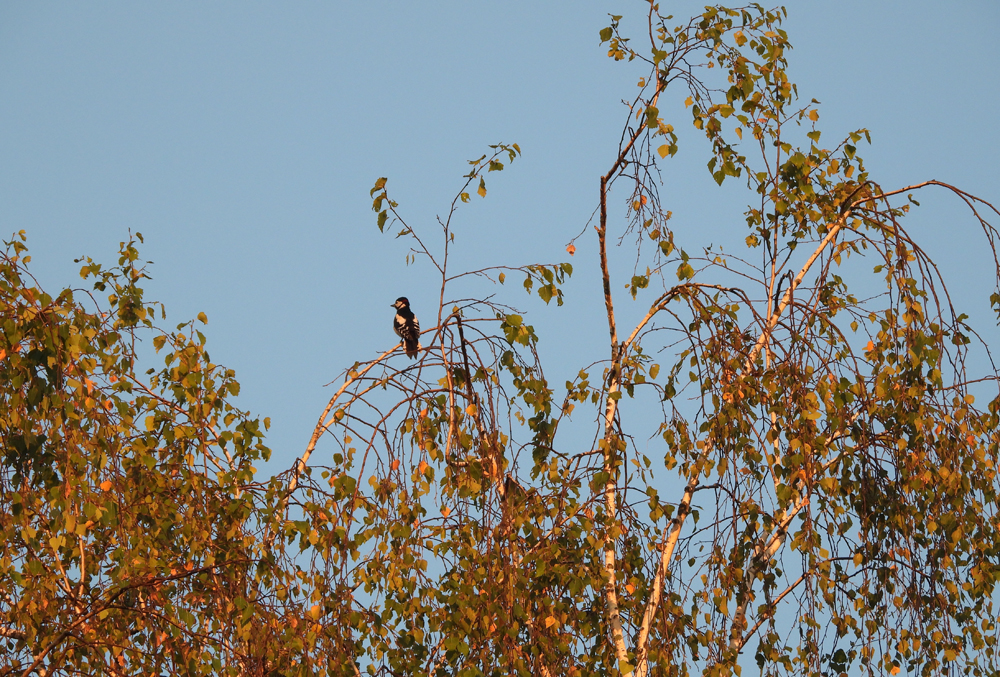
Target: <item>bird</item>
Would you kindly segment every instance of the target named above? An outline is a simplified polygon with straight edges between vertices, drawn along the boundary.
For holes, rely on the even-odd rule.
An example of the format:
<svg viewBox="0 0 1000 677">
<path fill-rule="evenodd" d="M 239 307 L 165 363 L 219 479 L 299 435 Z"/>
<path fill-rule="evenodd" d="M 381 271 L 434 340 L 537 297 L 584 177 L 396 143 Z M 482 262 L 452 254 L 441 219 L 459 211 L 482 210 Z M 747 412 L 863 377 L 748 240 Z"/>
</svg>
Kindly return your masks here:
<svg viewBox="0 0 1000 677">
<path fill-rule="evenodd" d="M 393 328 L 395 332 L 403 341 L 406 355 L 412 359 L 415 359 L 420 348 L 419 339 L 420 330 L 418 320 L 410 308 L 410 303 L 406 297 L 399 297 L 392 305 L 396 312 L 393 322 Z"/>
</svg>

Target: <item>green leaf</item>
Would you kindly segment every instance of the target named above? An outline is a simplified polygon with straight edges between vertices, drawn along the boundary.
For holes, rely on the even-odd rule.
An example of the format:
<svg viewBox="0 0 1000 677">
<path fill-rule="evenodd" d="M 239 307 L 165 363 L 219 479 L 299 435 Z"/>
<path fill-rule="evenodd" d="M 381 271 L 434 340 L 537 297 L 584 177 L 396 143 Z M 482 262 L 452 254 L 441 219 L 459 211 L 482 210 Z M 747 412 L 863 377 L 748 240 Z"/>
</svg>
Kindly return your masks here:
<svg viewBox="0 0 1000 677">
<path fill-rule="evenodd" d="M 653 106 L 649 106 L 646 110 L 646 124 L 649 129 L 658 129 L 658 116 L 659 112 L 657 107 Z"/>
<path fill-rule="evenodd" d="M 630 292 L 633 298 L 636 298 L 638 290 L 648 287 L 649 282 L 648 277 L 640 275 L 632 277 L 630 285 Z"/>
</svg>

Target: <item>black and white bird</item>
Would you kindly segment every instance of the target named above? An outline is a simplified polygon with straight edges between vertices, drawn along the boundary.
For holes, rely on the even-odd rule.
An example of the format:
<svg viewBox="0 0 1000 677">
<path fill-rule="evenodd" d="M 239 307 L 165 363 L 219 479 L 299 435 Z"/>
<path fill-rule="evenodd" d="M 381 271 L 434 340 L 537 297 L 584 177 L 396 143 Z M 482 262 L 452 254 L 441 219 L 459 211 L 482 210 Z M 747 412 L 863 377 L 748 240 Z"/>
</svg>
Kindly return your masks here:
<svg viewBox="0 0 1000 677">
<path fill-rule="evenodd" d="M 420 332 L 418 320 L 410 308 L 409 300 L 405 297 L 399 297 L 392 306 L 397 310 L 393 322 L 393 328 L 395 332 L 403 341 L 406 355 L 412 359 L 417 357 L 418 351 L 421 347 L 419 343 L 419 336 Z"/>
</svg>

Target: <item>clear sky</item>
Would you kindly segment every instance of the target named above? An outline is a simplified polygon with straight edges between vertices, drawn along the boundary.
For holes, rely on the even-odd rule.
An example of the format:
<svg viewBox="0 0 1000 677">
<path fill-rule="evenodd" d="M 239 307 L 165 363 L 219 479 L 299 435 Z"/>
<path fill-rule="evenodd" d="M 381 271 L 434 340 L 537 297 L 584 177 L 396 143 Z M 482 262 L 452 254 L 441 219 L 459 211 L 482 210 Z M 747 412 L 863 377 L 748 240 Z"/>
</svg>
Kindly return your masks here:
<svg viewBox="0 0 1000 677">
<path fill-rule="evenodd" d="M 390 189 L 414 224 L 431 228 L 434 215 L 444 213 L 471 160 L 499 141 L 519 143 L 524 157 L 489 182 L 490 193 L 460 213 L 457 262 L 509 264 L 569 260 L 564 245 L 582 229 L 596 205 L 598 177 L 611 163 L 625 112 L 619 100 L 631 97 L 641 69 L 609 61 L 598 41 L 608 13 L 643 16 L 640 0 L 576 0 L 572 2 L 119 2 L 0 2 L 0 230 L 27 230 L 35 275 L 48 290 L 80 283 L 73 259 L 85 254 L 110 263 L 129 229 L 145 234 L 144 256 L 154 261 L 149 295 L 167 305 L 169 325 L 206 311 L 212 359 L 236 369 L 244 388 L 239 404 L 274 420 L 269 440 L 281 468 L 301 453 L 330 392 L 322 388 L 346 366 L 393 346 L 390 302 L 406 294 L 418 315 L 432 312 L 435 281 L 426 265 L 405 266 L 403 243 L 377 232 L 368 192 L 377 176 L 388 176 Z M 873 146 L 860 148 L 874 179 L 888 189 L 932 178 L 953 183 L 992 201 L 1000 200 L 995 159 L 1000 145 L 996 111 L 1000 102 L 1000 3 L 984 1 L 840 1 L 790 3 L 791 74 L 803 99 L 818 98 L 825 143 L 861 126 L 871 129 Z M 566 307 L 555 311 L 513 289 L 504 290 L 539 328 L 543 349 L 567 375 L 607 355 L 593 240 L 579 240 Z M 960 300 L 983 319 L 984 337 L 996 346 L 1000 336 L 986 312 L 994 284 L 981 237 L 968 214 L 944 191 L 920 198 L 924 205 L 909 225 L 937 255 Z M 705 169 L 705 143 L 686 131 L 678 159 L 667 166 L 664 191 L 682 245 L 743 241 L 745 235 L 738 193 L 716 188 Z M 679 128 L 689 125 L 684 109 L 661 107 L 661 114 Z M 675 2 L 671 10 L 679 19 L 695 14 L 704 2 Z M 623 266 L 616 272 L 622 285 L 632 273 Z"/>
</svg>

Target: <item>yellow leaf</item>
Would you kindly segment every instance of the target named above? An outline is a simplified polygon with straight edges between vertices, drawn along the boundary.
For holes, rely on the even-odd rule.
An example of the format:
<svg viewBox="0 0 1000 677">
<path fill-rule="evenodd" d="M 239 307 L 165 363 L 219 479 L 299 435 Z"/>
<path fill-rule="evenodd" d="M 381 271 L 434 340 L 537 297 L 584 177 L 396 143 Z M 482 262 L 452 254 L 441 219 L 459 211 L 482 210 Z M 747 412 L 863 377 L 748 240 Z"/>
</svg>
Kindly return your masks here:
<svg viewBox="0 0 1000 677">
<path fill-rule="evenodd" d="M 449 506 L 445 506 L 441 508 L 441 512 L 442 516 L 443 517 L 447 518 L 451 512 Z"/>
<path fill-rule="evenodd" d="M 484 180 L 481 179 L 477 193 L 481 197 L 485 197 L 487 193 Z"/>
<path fill-rule="evenodd" d="M 685 101 L 685 107 L 690 107 L 693 103 L 693 98 L 689 96 Z"/>
<path fill-rule="evenodd" d="M 470 404 L 466 409 L 466 413 L 470 416 L 475 417 L 478 413 L 478 409 L 475 404 Z"/>
<path fill-rule="evenodd" d="M 661 158 L 665 158 L 669 153 L 669 145 L 665 144 L 658 148 L 658 152 Z"/>
<path fill-rule="evenodd" d="M 814 122 L 818 121 L 819 117 L 819 114 L 817 110 L 814 109 L 809 112 L 809 119 Z"/>
<path fill-rule="evenodd" d="M 320 617 L 322 609 L 321 609 L 320 605 L 316 604 L 311 607 L 309 612 L 310 616 L 314 619 L 318 619 Z"/>
<path fill-rule="evenodd" d="M 558 622 L 556 618 L 552 616 L 548 616 L 545 620 L 545 627 L 548 628 L 552 627 L 552 626 L 557 624 Z"/>
<path fill-rule="evenodd" d="M 418 471 L 421 475 L 422 474 L 424 473 L 428 466 L 427 462 L 422 460 L 419 464 L 418 467 Z"/>
</svg>

